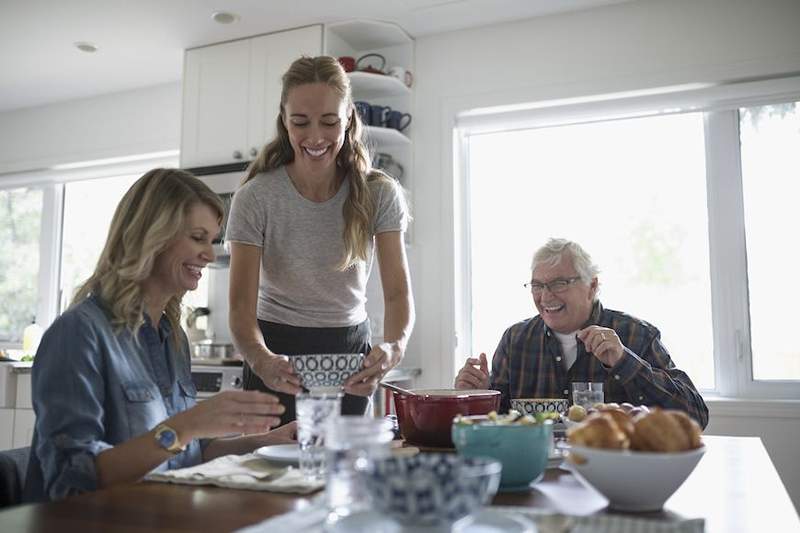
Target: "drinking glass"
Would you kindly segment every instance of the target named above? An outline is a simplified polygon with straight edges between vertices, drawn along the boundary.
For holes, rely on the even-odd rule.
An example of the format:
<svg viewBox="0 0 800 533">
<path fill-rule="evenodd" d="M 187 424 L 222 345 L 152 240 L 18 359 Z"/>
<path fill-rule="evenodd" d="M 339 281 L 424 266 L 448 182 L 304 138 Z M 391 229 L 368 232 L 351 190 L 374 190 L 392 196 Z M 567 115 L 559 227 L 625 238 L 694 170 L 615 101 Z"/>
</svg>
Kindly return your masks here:
<svg viewBox="0 0 800 533">
<path fill-rule="evenodd" d="M 361 472 L 367 468 L 373 460 L 388 457 L 390 453 L 390 446 L 394 436 L 391 421 L 383 418 L 375 418 L 360 416 L 342 416 L 329 419 L 327 423 L 325 444 L 327 469 L 326 496 L 328 507 L 337 518 L 368 509 L 369 496 L 365 484 L 359 479 Z M 336 517 L 328 517 L 329 522 Z"/>
<path fill-rule="evenodd" d="M 307 479 L 322 480 L 325 475 L 325 449 L 324 449 L 326 421 L 340 416 L 342 393 L 319 393 L 309 392 L 296 395 L 296 409 L 297 431 L 299 446 L 299 462 L 301 471 Z"/>
<path fill-rule="evenodd" d="M 575 405 L 579 405 L 587 409 L 598 403 L 603 403 L 604 399 L 603 386 L 603 382 L 572 382 L 573 404 Z"/>
</svg>

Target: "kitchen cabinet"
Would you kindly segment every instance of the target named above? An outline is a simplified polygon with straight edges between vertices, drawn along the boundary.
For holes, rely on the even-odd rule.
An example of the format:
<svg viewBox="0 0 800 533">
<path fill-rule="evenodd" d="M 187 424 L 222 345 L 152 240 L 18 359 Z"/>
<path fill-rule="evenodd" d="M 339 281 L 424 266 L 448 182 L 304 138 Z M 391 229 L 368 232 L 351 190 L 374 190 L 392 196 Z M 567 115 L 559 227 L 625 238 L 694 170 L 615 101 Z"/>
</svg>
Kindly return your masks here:
<svg viewBox="0 0 800 533">
<path fill-rule="evenodd" d="M 35 415 L 33 409 L 24 409 L 16 408 L 14 418 L 13 439 L 12 448 L 26 447 L 31 445 L 35 423 Z"/>
<path fill-rule="evenodd" d="M 185 51 L 183 86 L 183 108 L 180 165 L 184 168 L 239 163 L 254 159 L 261 147 L 274 135 L 275 121 L 279 107 L 282 75 L 293 61 L 302 55 L 319 55 L 322 50 L 322 26 L 315 25 L 229 42 L 192 49 Z"/>
</svg>

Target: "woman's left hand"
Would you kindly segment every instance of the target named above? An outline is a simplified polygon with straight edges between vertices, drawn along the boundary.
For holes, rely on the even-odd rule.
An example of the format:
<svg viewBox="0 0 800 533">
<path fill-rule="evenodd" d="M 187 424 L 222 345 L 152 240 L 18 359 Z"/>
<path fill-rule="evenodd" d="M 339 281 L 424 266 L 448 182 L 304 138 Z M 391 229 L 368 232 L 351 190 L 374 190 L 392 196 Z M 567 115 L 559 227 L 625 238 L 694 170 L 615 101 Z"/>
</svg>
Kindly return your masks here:
<svg viewBox="0 0 800 533">
<path fill-rule="evenodd" d="M 344 389 L 346 393 L 359 396 L 369 396 L 373 394 L 377 387 L 379 382 L 389 370 L 398 364 L 402 358 L 403 352 L 398 343 L 384 342 L 373 348 L 364 360 L 363 369 L 359 372 L 348 379 L 345 383 Z"/>
</svg>

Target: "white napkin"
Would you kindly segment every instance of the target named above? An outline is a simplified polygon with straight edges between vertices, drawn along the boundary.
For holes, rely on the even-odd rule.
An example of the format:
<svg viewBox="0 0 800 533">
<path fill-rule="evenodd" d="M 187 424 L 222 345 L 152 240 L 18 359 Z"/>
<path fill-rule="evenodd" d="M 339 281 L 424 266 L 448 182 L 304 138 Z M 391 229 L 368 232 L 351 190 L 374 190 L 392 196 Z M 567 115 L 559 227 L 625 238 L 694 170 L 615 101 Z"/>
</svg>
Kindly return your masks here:
<svg viewBox="0 0 800 533">
<path fill-rule="evenodd" d="M 254 454 L 245 455 L 227 455 L 192 467 L 151 473 L 145 479 L 151 481 L 198 485 L 212 485 L 230 488 L 290 493 L 307 494 L 324 487 L 324 481 L 308 481 L 296 467 L 279 467 L 272 465 L 269 461 Z"/>
</svg>

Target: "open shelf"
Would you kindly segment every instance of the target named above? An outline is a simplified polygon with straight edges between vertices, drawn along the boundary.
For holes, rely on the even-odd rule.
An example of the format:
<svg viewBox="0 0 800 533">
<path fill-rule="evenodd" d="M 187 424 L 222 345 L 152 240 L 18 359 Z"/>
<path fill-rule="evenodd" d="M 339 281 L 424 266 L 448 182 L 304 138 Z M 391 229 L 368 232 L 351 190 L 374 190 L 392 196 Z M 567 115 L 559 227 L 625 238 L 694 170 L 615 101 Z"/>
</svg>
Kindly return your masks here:
<svg viewBox="0 0 800 533">
<path fill-rule="evenodd" d="M 370 126 L 365 126 L 365 135 L 368 144 L 372 145 L 373 144 L 378 147 L 397 146 L 407 146 L 411 144 L 410 140 L 407 136 L 395 129 L 382 127 Z"/>
<path fill-rule="evenodd" d="M 377 95 L 388 96 L 402 96 L 410 94 L 410 89 L 398 79 L 391 76 L 358 71 L 348 73 L 351 81 L 351 85 L 353 92 L 366 97 Z"/>
<path fill-rule="evenodd" d="M 412 43 L 412 38 L 396 24 L 380 21 L 356 19 L 344 22 L 329 23 L 327 26 L 329 30 L 347 43 L 352 48 L 358 50 L 366 50 Z"/>
</svg>

